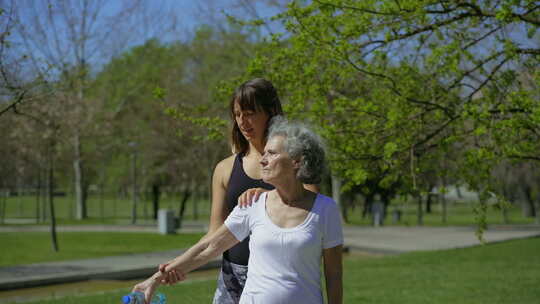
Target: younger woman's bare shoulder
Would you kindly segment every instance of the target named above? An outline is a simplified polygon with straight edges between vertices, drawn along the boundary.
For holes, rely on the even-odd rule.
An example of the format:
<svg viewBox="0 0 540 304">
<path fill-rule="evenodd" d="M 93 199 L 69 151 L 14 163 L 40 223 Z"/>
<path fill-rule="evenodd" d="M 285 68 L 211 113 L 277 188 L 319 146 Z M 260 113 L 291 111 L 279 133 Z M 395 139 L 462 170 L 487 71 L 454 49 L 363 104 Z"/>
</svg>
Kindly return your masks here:
<svg viewBox="0 0 540 304">
<path fill-rule="evenodd" d="M 232 154 L 232 155 L 220 161 L 216 166 L 214 172 L 215 177 L 219 177 L 223 184 L 226 185 L 228 184 L 228 181 L 232 172 L 233 167 L 236 154 Z"/>
<path fill-rule="evenodd" d="M 237 154 L 233 154 L 228 157 L 222 160 L 216 165 L 215 170 L 221 170 L 219 171 L 226 170 L 224 171 L 232 170 L 233 164 L 234 166 L 234 162 L 236 155 Z"/>
</svg>

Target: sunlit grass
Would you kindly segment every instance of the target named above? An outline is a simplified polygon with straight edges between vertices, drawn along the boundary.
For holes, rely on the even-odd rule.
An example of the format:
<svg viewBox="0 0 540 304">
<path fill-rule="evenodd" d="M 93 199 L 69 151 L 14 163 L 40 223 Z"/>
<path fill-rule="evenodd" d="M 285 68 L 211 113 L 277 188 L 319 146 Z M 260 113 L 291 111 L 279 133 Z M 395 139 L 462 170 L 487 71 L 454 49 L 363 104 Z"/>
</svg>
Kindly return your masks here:
<svg viewBox="0 0 540 304">
<path fill-rule="evenodd" d="M 53 252 L 50 234 L 45 232 L 6 232 L 0 234 L 0 242 L 3 248 L 0 257 L 0 266 L 78 259 L 102 257 L 117 255 L 186 248 L 196 243 L 203 234 L 190 234 L 162 235 L 155 233 L 130 233 L 108 232 L 62 232 L 58 233 L 59 252 Z"/>
<path fill-rule="evenodd" d="M 478 224 L 477 215 L 474 210 L 477 203 L 472 202 L 468 203 L 455 203 L 448 205 L 447 212 L 446 222 L 443 222 L 443 215 L 441 206 L 438 204 L 434 204 L 430 213 L 423 212 L 423 225 L 428 226 L 459 226 L 474 225 Z M 417 206 L 410 204 L 396 204 L 388 206 L 388 214 L 384 223 L 386 225 L 394 225 L 413 226 L 418 225 Z M 489 204 L 487 209 L 486 218 L 488 225 L 517 224 L 531 224 L 535 222 L 535 219 L 531 217 L 524 217 L 521 209 L 517 206 L 511 206 L 507 211 L 507 222 L 505 222 L 502 211 Z M 362 207 L 358 207 L 353 210 L 349 211 L 349 223 L 355 225 L 371 225 L 372 221 L 369 215 L 362 217 Z M 393 214 L 395 210 L 401 211 L 401 219 L 398 221 L 394 221 Z"/>
<path fill-rule="evenodd" d="M 75 220 L 74 215 L 74 198 L 69 196 L 55 197 L 55 205 L 58 225 L 84 225 L 105 224 L 110 225 L 127 224 L 131 223 L 131 215 L 132 203 L 130 199 L 113 196 L 109 196 L 102 200 L 95 195 L 88 200 L 88 218 L 83 220 Z M 423 212 L 423 226 L 453 226 L 474 225 L 478 223 L 474 210 L 477 203 L 473 201 L 469 202 L 448 202 L 446 222 L 443 222 L 442 209 L 440 204 L 434 203 L 431 213 Z M 38 211 L 35 197 L 27 196 L 23 197 L 11 197 L 6 200 L 5 209 L 5 218 L 19 219 L 21 223 L 29 225 L 41 224 L 46 225 L 49 221 L 36 221 L 36 215 Z M 396 199 L 388 208 L 388 213 L 384 225 L 394 225 L 413 226 L 417 225 L 417 206 L 412 202 L 403 203 Z M 513 205 L 506 210 L 507 222 L 503 217 L 503 212 L 490 204 L 487 209 L 487 223 L 492 225 L 503 224 L 531 224 L 535 222 L 535 218 L 523 216 L 520 206 Z M 183 220 L 197 220 L 205 222 L 209 220 L 210 206 L 210 201 L 201 198 L 196 200 L 188 200 Z M 152 210 L 150 201 L 144 200 L 139 203 L 137 209 L 138 223 L 156 224 L 152 217 Z M 349 224 L 358 225 L 371 225 L 372 220 L 369 215 L 365 217 L 362 216 L 362 205 L 348 211 Z M 174 210 L 176 216 L 180 207 L 180 196 L 163 196 L 159 207 Z M 393 221 L 393 213 L 396 209 L 402 211 L 400 222 Z"/>
<path fill-rule="evenodd" d="M 88 219 L 81 221 L 75 219 L 75 200 L 73 196 L 69 194 L 65 196 L 58 196 L 54 198 L 54 203 L 56 218 L 60 224 L 116 224 L 120 222 L 130 221 L 133 203 L 130 198 L 123 198 L 119 196 L 111 195 L 104 196 L 103 198 L 97 195 L 90 196 L 87 201 L 88 214 Z M 36 197 L 32 196 L 14 196 L 7 198 L 0 198 L 0 209 L 5 210 L 5 218 L 27 219 L 29 223 L 38 223 L 41 214 L 45 214 L 46 219 L 49 217 L 49 209 L 48 205 L 38 201 Z M 187 200 L 184 219 L 199 219 L 206 220 L 209 218 L 210 204 L 208 200 L 201 198 Z M 175 210 L 175 214 L 180 208 L 181 196 L 177 194 L 175 195 L 164 195 L 160 201 L 159 209 L 168 209 Z M 137 217 L 141 220 L 150 220 L 152 217 L 152 205 L 150 199 L 141 199 L 137 205 Z"/>
<path fill-rule="evenodd" d="M 411 304 L 433 303 L 444 304 L 467 303 L 484 304 L 511 303 L 530 304 L 537 303 L 540 298 L 540 290 L 538 286 L 540 275 L 540 238 L 493 244 L 471 248 L 429 252 L 410 253 L 397 256 L 378 257 L 369 259 L 353 256 L 346 257 L 344 264 L 344 303 Z M 210 303 L 216 283 L 214 278 L 206 280 L 177 285 L 172 287 L 161 287 L 160 291 L 168 296 L 168 303 Z M 32 303 L 63 304 L 118 303 L 121 296 L 128 292 L 127 288 L 111 292 L 52 300 L 42 300 Z"/>
</svg>

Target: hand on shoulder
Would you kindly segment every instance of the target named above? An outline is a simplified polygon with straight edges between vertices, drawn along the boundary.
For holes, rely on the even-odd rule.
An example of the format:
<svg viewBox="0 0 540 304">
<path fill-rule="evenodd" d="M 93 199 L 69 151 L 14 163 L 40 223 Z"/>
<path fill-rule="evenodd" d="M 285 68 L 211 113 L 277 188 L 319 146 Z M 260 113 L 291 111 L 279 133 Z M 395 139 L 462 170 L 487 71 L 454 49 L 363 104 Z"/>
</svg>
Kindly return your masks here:
<svg viewBox="0 0 540 304">
<path fill-rule="evenodd" d="M 269 190 L 261 188 L 252 188 L 247 190 L 240 195 L 238 199 L 238 206 L 241 208 L 249 207 L 250 206 L 259 199 L 259 198 L 261 194 L 269 191 Z"/>
</svg>

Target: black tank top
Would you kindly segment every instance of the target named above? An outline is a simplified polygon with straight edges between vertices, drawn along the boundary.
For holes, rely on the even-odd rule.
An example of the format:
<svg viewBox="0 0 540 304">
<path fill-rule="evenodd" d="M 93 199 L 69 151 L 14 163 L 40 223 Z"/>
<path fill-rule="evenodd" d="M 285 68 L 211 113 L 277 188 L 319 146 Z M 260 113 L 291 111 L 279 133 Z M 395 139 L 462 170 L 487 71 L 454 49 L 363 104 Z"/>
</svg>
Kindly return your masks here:
<svg viewBox="0 0 540 304">
<path fill-rule="evenodd" d="M 242 159 L 244 155 L 240 153 L 236 155 L 231 175 L 228 184 L 226 192 L 226 203 L 230 214 L 237 205 L 238 197 L 247 190 L 253 188 L 262 188 L 270 190 L 274 189 L 273 185 L 268 184 L 263 181 L 250 178 L 245 172 L 243 168 L 243 163 Z M 224 252 L 223 257 L 234 264 L 247 265 L 249 256 L 249 236 L 247 238 L 227 251 Z"/>
</svg>

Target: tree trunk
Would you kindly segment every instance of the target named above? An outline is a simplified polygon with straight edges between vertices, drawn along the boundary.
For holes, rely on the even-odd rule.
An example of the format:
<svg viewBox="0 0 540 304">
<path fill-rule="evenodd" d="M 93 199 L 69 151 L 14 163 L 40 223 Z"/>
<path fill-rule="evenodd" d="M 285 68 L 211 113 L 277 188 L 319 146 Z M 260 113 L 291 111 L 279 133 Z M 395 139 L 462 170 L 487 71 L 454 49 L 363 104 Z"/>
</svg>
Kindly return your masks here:
<svg viewBox="0 0 540 304">
<path fill-rule="evenodd" d="M 157 220 L 158 213 L 159 207 L 159 203 L 161 194 L 160 185 L 157 183 L 153 183 L 152 188 L 152 200 L 153 210 L 153 214 L 152 218 L 155 220 Z"/>
<path fill-rule="evenodd" d="M 536 210 L 537 210 L 536 214 L 535 223 L 539 225 L 540 225 L 540 211 L 539 213 L 540 207 L 540 195 L 537 196 L 536 205 Z"/>
<path fill-rule="evenodd" d="M 137 154 L 135 151 L 132 155 L 132 203 L 131 224 L 135 224 L 137 220 L 137 174 L 136 170 Z"/>
<path fill-rule="evenodd" d="M 346 207 L 341 201 L 342 196 L 341 193 L 342 182 L 341 178 L 331 175 L 332 195 L 332 197 L 340 209 L 341 209 L 344 222 L 348 223 L 348 216 L 347 212 Z"/>
<path fill-rule="evenodd" d="M 17 208 L 17 213 L 18 217 L 22 217 L 23 215 L 23 198 L 24 194 L 23 185 L 21 174 L 19 174 L 17 172 L 17 203 L 18 201 Z"/>
<path fill-rule="evenodd" d="M 447 223 L 447 205 L 446 194 L 448 190 L 447 186 L 446 179 L 444 176 L 441 180 L 442 181 L 442 185 L 445 191 L 439 195 L 441 195 L 441 206 L 442 210 L 441 214 L 442 218 L 442 223 L 445 224 Z"/>
<path fill-rule="evenodd" d="M 52 245 L 54 251 L 57 252 L 59 251 L 58 240 L 57 242 L 56 224 L 54 204 L 54 173 L 53 148 L 53 143 L 49 148 L 49 161 L 47 183 L 47 192 L 49 208 L 51 221 L 51 226 L 50 226 Z"/>
<path fill-rule="evenodd" d="M 526 186 L 522 186 L 524 199 L 523 200 L 523 215 L 526 217 L 536 217 L 537 212 L 533 196 L 531 187 Z"/>
<path fill-rule="evenodd" d="M 345 223 L 349 223 L 349 212 L 352 208 L 351 207 L 354 203 L 353 191 L 349 191 L 340 194 L 340 202 L 341 212 L 343 220 Z"/>
<path fill-rule="evenodd" d="M 431 215 L 432 211 L 433 193 L 432 193 L 435 186 L 436 185 L 429 185 L 429 190 L 427 194 L 426 207 L 426 213 Z"/>
<path fill-rule="evenodd" d="M 193 218 L 194 220 L 198 220 L 199 215 L 198 204 L 198 203 L 202 198 L 198 193 L 197 189 L 193 190 L 194 195 L 192 201 L 191 199 Z"/>
<path fill-rule="evenodd" d="M 47 220 L 48 216 L 48 193 L 49 189 L 48 180 L 49 169 L 48 168 L 49 164 L 46 164 L 46 166 L 43 171 L 42 174 L 43 186 L 41 190 L 40 197 L 40 222 L 44 222 Z M 44 161 L 48 162 L 48 158 Z M 49 157 L 48 155 L 45 157 Z M 70 206 L 73 204 L 69 204 Z"/>
<path fill-rule="evenodd" d="M 6 214 L 6 207 L 7 193 L 3 188 L 2 191 L 0 193 L 1 197 L 0 198 L 0 223 L 3 224 Z"/>
<path fill-rule="evenodd" d="M 417 224 L 418 226 L 422 226 L 423 224 L 423 215 L 422 200 L 422 196 L 420 195 L 416 195 L 417 203 L 418 204 L 417 211 Z"/>
<path fill-rule="evenodd" d="M 331 176 L 332 188 L 332 197 L 336 203 L 337 205 L 341 207 L 341 193 L 342 181 L 340 178 L 333 175 Z"/>
<path fill-rule="evenodd" d="M 74 159 L 73 163 L 74 173 L 74 182 L 76 206 L 76 219 L 81 220 L 87 218 L 87 210 L 86 201 L 84 193 L 83 168 L 81 153 L 81 148 L 80 137 L 77 131 L 73 139 L 74 141 Z"/>
<path fill-rule="evenodd" d="M 200 187 L 195 186 L 193 191 L 195 193 L 193 201 L 193 216 L 194 220 L 198 220 L 199 214 L 198 203 L 202 200 L 204 199 L 203 195 L 200 189 Z"/>
<path fill-rule="evenodd" d="M 181 228 L 184 214 L 185 214 L 186 204 L 188 200 L 192 194 L 192 192 L 189 187 L 186 187 L 184 191 L 183 192 L 183 196 L 180 202 L 180 206 L 178 216 L 178 228 Z"/>
<path fill-rule="evenodd" d="M 41 201 L 40 203 L 41 198 L 42 186 L 42 172 L 41 168 L 38 167 L 38 178 L 36 190 L 35 194 L 36 196 L 35 215 L 36 223 L 39 223 L 40 217 L 40 207 Z"/>
</svg>

